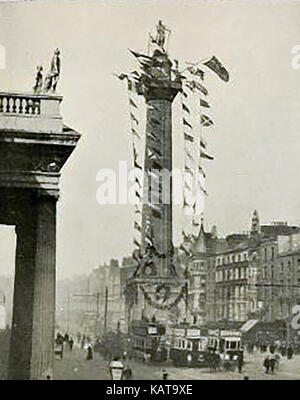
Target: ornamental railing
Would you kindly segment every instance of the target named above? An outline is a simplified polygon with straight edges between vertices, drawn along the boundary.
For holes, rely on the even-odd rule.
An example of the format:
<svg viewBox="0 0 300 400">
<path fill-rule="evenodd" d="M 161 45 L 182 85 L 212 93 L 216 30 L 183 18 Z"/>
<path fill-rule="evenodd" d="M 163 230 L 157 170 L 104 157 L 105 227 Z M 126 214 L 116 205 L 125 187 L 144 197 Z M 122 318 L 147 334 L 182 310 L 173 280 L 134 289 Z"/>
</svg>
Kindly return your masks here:
<svg viewBox="0 0 300 400">
<path fill-rule="evenodd" d="M 41 99 L 35 96 L 26 95 L 10 94 L 0 94 L 0 113 L 11 114 L 33 115 L 37 115 L 41 114 Z"/>
</svg>

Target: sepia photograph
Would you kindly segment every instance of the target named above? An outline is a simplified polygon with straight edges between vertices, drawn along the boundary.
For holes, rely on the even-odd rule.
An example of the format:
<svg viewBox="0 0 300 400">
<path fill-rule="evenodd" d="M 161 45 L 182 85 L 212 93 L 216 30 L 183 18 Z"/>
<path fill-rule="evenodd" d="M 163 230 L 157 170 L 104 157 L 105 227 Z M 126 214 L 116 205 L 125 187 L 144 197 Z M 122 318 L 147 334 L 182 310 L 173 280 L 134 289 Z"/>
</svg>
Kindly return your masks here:
<svg viewBox="0 0 300 400">
<path fill-rule="evenodd" d="M 60 381 L 120 381 L 107 386 L 106 395 L 130 395 L 134 397 L 161 394 L 191 394 L 192 386 L 152 385 L 143 389 L 130 381 L 275 381 L 300 380 L 300 185 L 298 177 L 300 164 L 300 0 L 5 0 L 0 2 L 0 378 L 7 381 L 47 380 Z"/>
</svg>

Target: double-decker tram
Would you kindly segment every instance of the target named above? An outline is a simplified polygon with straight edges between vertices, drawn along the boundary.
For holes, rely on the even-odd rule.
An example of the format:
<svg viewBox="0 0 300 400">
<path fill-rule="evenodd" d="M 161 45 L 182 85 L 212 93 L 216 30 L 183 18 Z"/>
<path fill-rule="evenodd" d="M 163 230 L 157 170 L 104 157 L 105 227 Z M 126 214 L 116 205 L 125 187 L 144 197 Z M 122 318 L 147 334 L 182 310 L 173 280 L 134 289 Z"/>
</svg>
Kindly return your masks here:
<svg viewBox="0 0 300 400">
<path fill-rule="evenodd" d="M 131 342 L 132 352 L 133 357 L 140 360 L 146 361 L 159 362 L 167 360 L 167 351 L 164 344 L 165 342 L 165 326 L 158 322 L 150 322 L 141 320 L 139 321 L 133 321 L 132 326 Z"/>
<path fill-rule="evenodd" d="M 192 327 L 182 326 L 178 326 L 173 328 L 172 338 L 171 343 L 170 358 L 173 362 L 175 366 L 187 366 L 194 367 L 207 366 L 206 353 L 207 352 L 208 340 L 207 336 L 204 335 L 200 328 L 196 327 Z"/>
</svg>

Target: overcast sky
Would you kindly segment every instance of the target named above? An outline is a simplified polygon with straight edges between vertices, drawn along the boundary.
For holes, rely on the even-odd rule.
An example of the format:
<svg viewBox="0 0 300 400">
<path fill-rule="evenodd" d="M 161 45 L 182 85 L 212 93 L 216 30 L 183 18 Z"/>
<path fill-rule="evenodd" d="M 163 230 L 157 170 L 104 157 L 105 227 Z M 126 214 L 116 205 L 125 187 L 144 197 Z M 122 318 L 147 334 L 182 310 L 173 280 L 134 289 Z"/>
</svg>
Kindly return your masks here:
<svg viewBox="0 0 300 400">
<path fill-rule="evenodd" d="M 285 220 L 294 223 L 300 221 L 300 186 L 298 175 L 300 168 L 300 71 L 291 68 L 292 48 L 300 42 L 300 4 L 296 2 L 194 1 L 60 1 L 0 3 L 0 42 L 6 49 L 6 69 L 0 71 L 1 90 L 29 91 L 33 85 L 36 64 L 41 63 L 47 70 L 54 48 L 60 47 L 62 55 L 62 71 L 58 89 L 63 96 L 62 113 L 66 124 L 83 134 L 80 142 L 62 172 L 61 186 L 62 192 L 58 210 L 58 232 L 57 259 L 58 277 L 65 277 L 89 271 L 96 265 L 113 257 L 127 256 L 133 250 L 132 235 L 133 207 L 129 205 L 114 205 L 100 206 L 96 201 L 97 180 L 96 175 L 101 168 L 117 168 L 120 160 L 131 160 L 127 95 L 125 86 L 113 76 L 113 72 L 130 71 L 135 68 L 135 61 L 127 49 L 146 51 L 148 33 L 160 18 L 172 31 L 168 53 L 181 62 L 198 60 L 215 55 L 225 64 L 230 72 L 230 83 L 225 83 L 212 74 L 206 79 L 216 126 L 206 134 L 210 152 L 216 159 L 206 163 L 206 187 L 209 194 L 205 204 L 205 220 L 207 228 L 216 223 L 219 234 L 247 230 L 253 210 L 258 209 L 262 221 Z M 3 228 L 0 232 L 0 272 L 13 271 L 14 232 Z M 174 116 L 174 150 L 179 152 L 183 142 Z M 180 238 L 181 216 L 175 211 L 174 232 L 175 244 Z"/>
</svg>

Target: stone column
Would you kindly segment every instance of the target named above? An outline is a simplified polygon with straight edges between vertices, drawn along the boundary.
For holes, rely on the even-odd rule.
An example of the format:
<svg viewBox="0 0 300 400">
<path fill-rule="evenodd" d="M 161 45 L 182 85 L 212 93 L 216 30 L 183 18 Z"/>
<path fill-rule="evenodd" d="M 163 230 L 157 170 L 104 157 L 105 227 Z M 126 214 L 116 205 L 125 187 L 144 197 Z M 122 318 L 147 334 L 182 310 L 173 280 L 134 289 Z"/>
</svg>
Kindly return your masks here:
<svg viewBox="0 0 300 400">
<path fill-rule="evenodd" d="M 39 379 L 46 379 L 47 375 L 53 376 L 53 352 L 55 321 L 55 253 L 56 231 L 56 197 L 35 192 L 28 196 L 22 198 L 22 204 L 19 208 L 19 216 L 17 224 L 17 240 L 13 319 L 10 348 L 10 352 L 8 372 L 8 379 L 14 380 Z"/>
<path fill-rule="evenodd" d="M 168 253 L 172 247 L 172 103 L 177 93 L 170 82 L 170 86 L 160 89 L 149 90 L 146 96 L 147 108 L 147 134 L 145 149 L 145 162 L 144 166 L 145 172 L 148 177 L 144 190 L 144 198 L 146 201 L 143 208 L 142 225 L 142 248 L 146 248 L 145 236 L 147 221 L 151 221 L 156 249 L 168 256 L 160 262 L 158 276 L 168 276 L 170 272 L 170 256 Z M 149 204 L 154 204 L 152 200 L 159 200 L 159 204 L 156 204 L 156 208 L 159 208 L 161 217 L 153 217 Z M 156 178 L 151 178 L 150 170 L 156 170 L 160 175 L 159 181 L 159 186 L 153 188 L 153 182 L 158 182 Z M 149 150 L 154 153 L 158 150 L 160 155 L 158 163 L 152 162 L 149 157 Z M 149 138 L 150 133 L 160 139 L 153 145 L 153 139 Z M 155 195 L 154 191 L 159 192 L 159 196 Z"/>
</svg>

